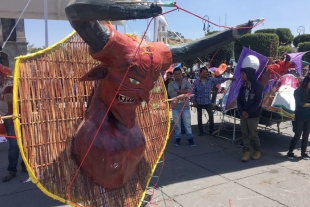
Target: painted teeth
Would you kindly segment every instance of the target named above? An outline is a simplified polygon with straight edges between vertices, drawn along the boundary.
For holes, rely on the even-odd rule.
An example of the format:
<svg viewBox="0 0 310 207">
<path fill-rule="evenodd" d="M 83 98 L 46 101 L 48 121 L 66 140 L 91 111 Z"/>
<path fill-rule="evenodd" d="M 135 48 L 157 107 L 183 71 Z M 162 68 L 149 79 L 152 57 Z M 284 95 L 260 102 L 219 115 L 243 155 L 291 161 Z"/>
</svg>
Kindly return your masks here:
<svg viewBox="0 0 310 207">
<path fill-rule="evenodd" d="M 142 108 L 144 108 L 146 103 L 147 102 L 143 101 L 141 103 Z"/>
<path fill-rule="evenodd" d="M 128 97 L 121 94 L 118 95 L 118 100 L 119 102 L 128 103 L 137 103 L 138 101 L 134 99 Z"/>
</svg>

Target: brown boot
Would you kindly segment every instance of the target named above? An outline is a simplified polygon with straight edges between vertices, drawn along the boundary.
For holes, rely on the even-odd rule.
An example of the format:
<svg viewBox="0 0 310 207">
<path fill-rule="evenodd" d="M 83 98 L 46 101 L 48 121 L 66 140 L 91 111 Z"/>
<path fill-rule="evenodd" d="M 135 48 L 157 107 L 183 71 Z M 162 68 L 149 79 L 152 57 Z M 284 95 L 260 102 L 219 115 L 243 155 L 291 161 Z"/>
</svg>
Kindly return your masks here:
<svg viewBox="0 0 310 207">
<path fill-rule="evenodd" d="M 250 158 L 250 152 L 243 152 L 243 155 L 241 160 L 243 161 L 241 162 L 247 162 Z"/>
<path fill-rule="evenodd" d="M 261 152 L 259 151 L 255 151 L 253 154 L 252 159 L 254 160 L 258 160 L 261 156 Z"/>
</svg>

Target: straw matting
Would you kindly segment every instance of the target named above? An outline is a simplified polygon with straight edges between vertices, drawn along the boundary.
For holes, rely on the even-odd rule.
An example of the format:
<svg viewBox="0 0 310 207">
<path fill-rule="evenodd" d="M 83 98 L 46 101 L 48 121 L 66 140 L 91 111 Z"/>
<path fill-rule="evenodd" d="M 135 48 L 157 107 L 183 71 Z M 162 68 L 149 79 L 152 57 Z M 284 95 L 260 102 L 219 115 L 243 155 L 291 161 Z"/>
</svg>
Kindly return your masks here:
<svg viewBox="0 0 310 207">
<path fill-rule="evenodd" d="M 42 52 L 31 56 L 21 57 L 17 60 L 14 78 L 14 114 L 20 114 L 21 118 L 14 120 L 16 134 L 22 154 L 33 182 L 45 193 L 53 198 L 73 205 L 77 204 L 68 202 L 66 192 L 69 188 L 70 201 L 86 206 L 114 206 L 121 207 L 126 206 L 131 207 L 140 206 L 147 186 L 166 144 L 169 125 L 169 109 L 167 104 L 161 104 L 163 100 L 167 99 L 165 87 L 162 78 L 157 81 L 155 87 L 150 93 L 150 102 L 143 108 L 139 106 L 136 112 L 138 122 L 145 136 L 146 142 L 146 150 L 134 176 L 121 189 L 110 190 L 104 189 L 92 182 L 80 170 L 71 188 L 69 186 L 77 170 L 78 166 L 72 154 L 72 137 L 79 123 L 85 115 L 85 105 L 93 87 L 94 82 L 79 82 L 78 79 L 98 63 L 88 55 L 88 47 L 76 33 L 57 45 Z"/>
</svg>

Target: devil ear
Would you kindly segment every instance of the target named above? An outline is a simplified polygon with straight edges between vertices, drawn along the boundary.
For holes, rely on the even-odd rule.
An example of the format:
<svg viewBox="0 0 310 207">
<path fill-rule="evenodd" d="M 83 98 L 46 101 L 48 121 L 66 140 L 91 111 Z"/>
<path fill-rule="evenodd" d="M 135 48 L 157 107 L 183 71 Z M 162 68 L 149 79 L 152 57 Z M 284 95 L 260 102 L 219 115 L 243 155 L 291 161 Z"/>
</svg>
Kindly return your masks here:
<svg viewBox="0 0 310 207">
<path fill-rule="evenodd" d="M 101 79 L 103 79 L 107 76 L 109 68 L 105 65 L 99 65 L 97 66 L 92 69 L 78 80 L 83 81 L 93 81 Z"/>
</svg>

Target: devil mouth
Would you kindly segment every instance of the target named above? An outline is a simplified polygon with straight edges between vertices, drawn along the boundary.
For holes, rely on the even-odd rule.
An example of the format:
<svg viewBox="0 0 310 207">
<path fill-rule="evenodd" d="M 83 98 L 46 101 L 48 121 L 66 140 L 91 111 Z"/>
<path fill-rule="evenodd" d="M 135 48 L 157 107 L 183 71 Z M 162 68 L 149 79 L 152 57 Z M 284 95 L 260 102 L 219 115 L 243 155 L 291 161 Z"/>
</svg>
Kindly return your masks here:
<svg viewBox="0 0 310 207">
<path fill-rule="evenodd" d="M 117 97 L 118 101 L 122 103 L 138 103 L 139 101 L 135 99 L 131 98 L 121 94 L 118 94 Z"/>
</svg>

